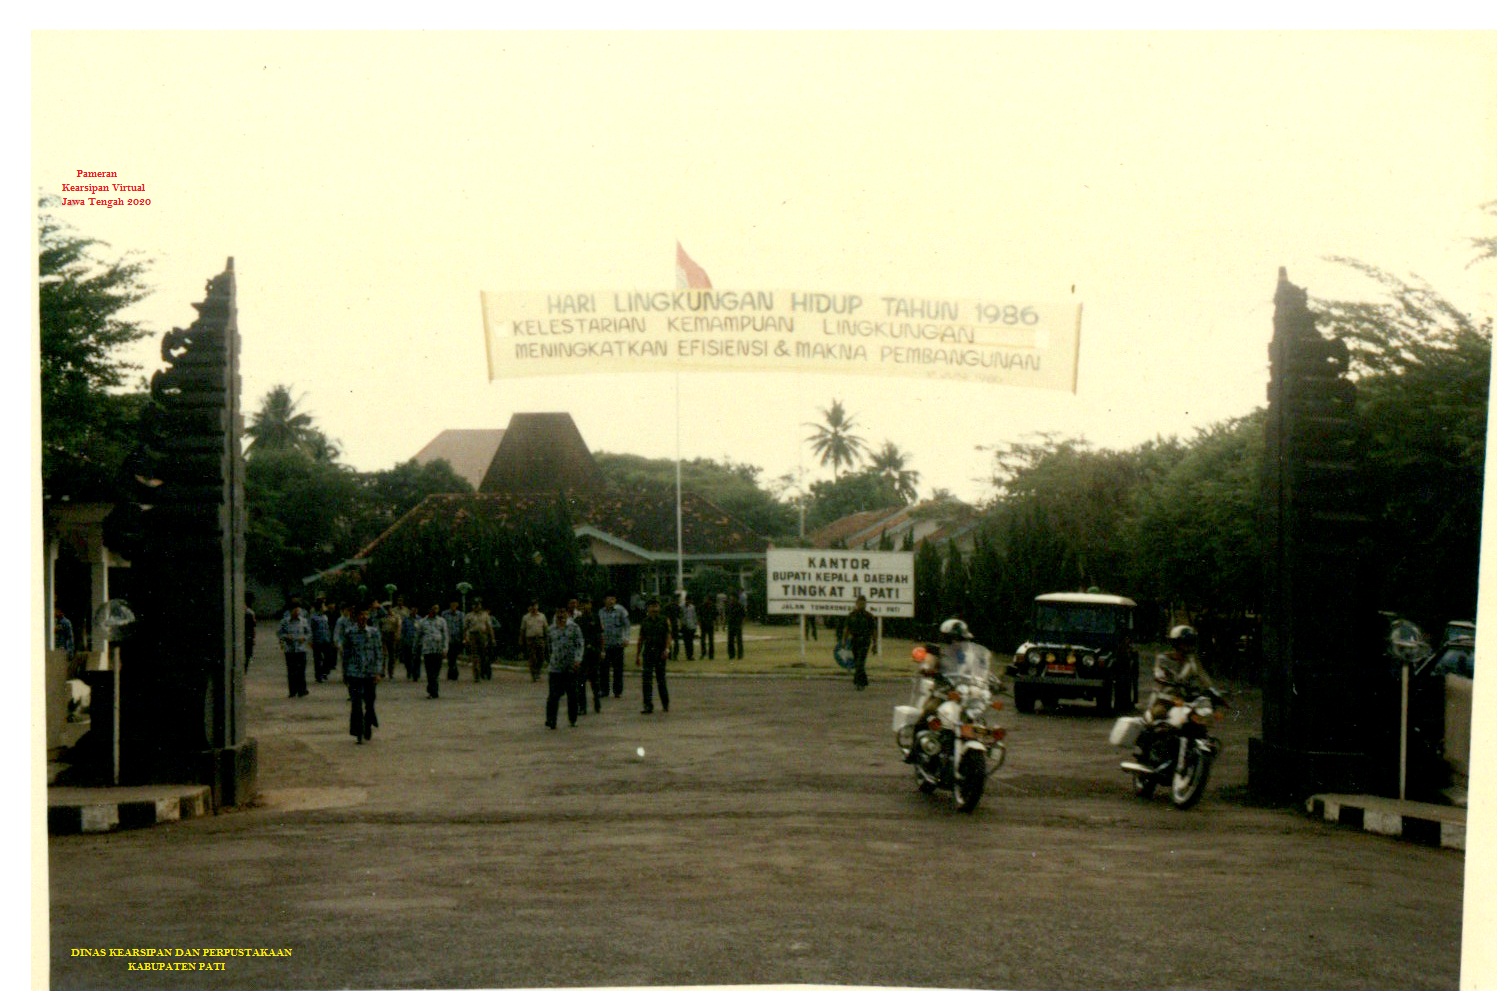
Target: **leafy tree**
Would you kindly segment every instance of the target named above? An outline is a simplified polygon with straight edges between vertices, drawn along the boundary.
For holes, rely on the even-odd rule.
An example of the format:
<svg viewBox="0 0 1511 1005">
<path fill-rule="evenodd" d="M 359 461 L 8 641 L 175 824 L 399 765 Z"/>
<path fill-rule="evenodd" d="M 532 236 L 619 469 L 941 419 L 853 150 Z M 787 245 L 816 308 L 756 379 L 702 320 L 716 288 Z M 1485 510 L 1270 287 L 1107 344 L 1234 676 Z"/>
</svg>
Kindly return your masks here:
<svg viewBox="0 0 1511 1005">
<path fill-rule="evenodd" d="M 822 423 L 806 423 L 816 431 L 806 439 L 821 464 L 833 466 L 836 480 L 842 467 L 848 467 L 856 462 L 866 442 L 854 430 L 855 418 L 847 413 L 842 403 L 835 399 L 827 410 L 821 410 L 823 417 Z"/>
<path fill-rule="evenodd" d="M 815 500 L 808 516 L 809 530 L 822 527 L 845 516 L 864 511 L 900 507 L 907 501 L 879 474 L 869 471 L 847 473 L 832 481 L 815 482 L 811 488 Z"/>
<path fill-rule="evenodd" d="M 1201 430 L 1161 476 L 1142 485 L 1133 496 L 1124 546 L 1135 571 L 1134 590 L 1194 609 L 1208 609 L 1237 615 L 1259 607 L 1263 550 L 1259 519 L 1260 479 L 1264 458 L 1265 409 L 1258 409 L 1243 418 L 1226 420 Z"/>
<path fill-rule="evenodd" d="M 302 578 L 330 567 L 355 554 L 367 541 L 367 526 L 361 521 L 362 493 L 360 478 L 351 470 L 293 448 L 264 450 L 255 454 L 246 462 L 247 552 L 248 569 L 259 581 L 295 592 Z"/>
<path fill-rule="evenodd" d="M 942 610 L 944 605 L 942 596 L 943 560 L 938 548 L 930 541 L 925 540 L 919 544 L 915 552 L 915 633 L 918 637 L 931 638 L 930 627 L 936 627 L 943 619 Z"/>
<path fill-rule="evenodd" d="M 1377 302 L 1315 301 L 1319 330 L 1347 341 L 1357 384 L 1357 413 L 1363 432 L 1360 502 L 1374 522 L 1365 550 L 1374 565 L 1369 578 L 1378 591 L 1378 605 L 1414 616 L 1431 630 L 1454 618 L 1473 617 L 1477 596 L 1493 319 L 1477 319 L 1456 308 L 1418 278 L 1408 282 L 1372 266 L 1347 261 L 1379 283 L 1387 298 Z"/>
<path fill-rule="evenodd" d="M 878 451 L 870 453 L 870 470 L 882 476 L 897 493 L 910 503 L 916 501 L 918 497 L 917 486 L 918 472 L 905 467 L 911 456 L 903 453 L 897 445 L 888 439 Z"/>
<path fill-rule="evenodd" d="M 131 447 L 144 394 L 116 395 L 136 367 L 118 357 L 117 350 L 152 334 L 144 325 L 121 317 L 123 312 L 150 294 L 143 280 L 151 261 L 129 255 L 108 261 L 96 252 L 108 244 L 82 235 L 46 212 L 57 202 L 51 197 L 40 200 L 38 284 L 43 479 L 49 495 L 88 494 L 108 498 L 120 464 Z"/>
<path fill-rule="evenodd" d="M 389 470 L 363 476 L 363 485 L 370 514 L 385 527 L 412 509 L 430 495 L 443 494 L 471 493 L 474 489 L 467 479 L 456 473 L 450 462 L 442 458 L 436 458 L 423 465 L 415 458 L 398 464 Z"/>
<path fill-rule="evenodd" d="M 295 399 L 289 385 L 278 384 L 264 396 L 259 410 L 250 417 L 245 432 L 250 441 L 245 452 L 249 458 L 260 452 L 295 450 L 319 461 L 334 461 L 339 455 L 339 446 L 316 427 L 312 416 L 298 411 L 300 399 Z"/>
<path fill-rule="evenodd" d="M 740 520 L 758 534 L 776 539 L 795 536 L 798 520 L 795 508 L 783 502 L 759 483 L 760 468 L 753 465 L 697 458 L 682 462 L 682 482 L 684 491 L 696 493 Z M 643 489 L 649 487 L 669 487 L 675 484 L 676 474 L 675 462 L 669 459 L 651 459 L 629 454 L 598 453 L 593 454 L 600 470 L 611 486 L 626 489 Z"/>
</svg>

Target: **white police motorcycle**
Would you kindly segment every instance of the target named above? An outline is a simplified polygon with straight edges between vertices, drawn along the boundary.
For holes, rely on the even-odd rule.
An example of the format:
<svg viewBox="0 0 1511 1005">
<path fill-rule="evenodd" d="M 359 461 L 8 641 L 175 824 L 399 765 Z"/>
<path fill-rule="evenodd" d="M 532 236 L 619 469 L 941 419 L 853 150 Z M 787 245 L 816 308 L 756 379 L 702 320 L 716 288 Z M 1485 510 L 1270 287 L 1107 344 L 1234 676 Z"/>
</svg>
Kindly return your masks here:
<svg viewBox="0 0 1511 1005">
<path fill-rule="evenodd" d="M 911 703 L 893 708 L 893 729 L 896 741 L 913 767 L 918 790 L 927 794 L 944 787 L 952 792 L 955 810 L 964 813 L 972 812 L 982 798 L 986 778 L 1005 763 L 1004 729 L 990 725 L 987 711 L 1004 707 L 993 696 L 996 682 L 990 671 L 990 654 L 984 647 L 969 641 L 971 637 L 962 620 L 952 618 L 941 626 L 941 635 L 956 639 L 946 647 L 918 646 L 912 652 L 917 671 Z"/>
</svg>

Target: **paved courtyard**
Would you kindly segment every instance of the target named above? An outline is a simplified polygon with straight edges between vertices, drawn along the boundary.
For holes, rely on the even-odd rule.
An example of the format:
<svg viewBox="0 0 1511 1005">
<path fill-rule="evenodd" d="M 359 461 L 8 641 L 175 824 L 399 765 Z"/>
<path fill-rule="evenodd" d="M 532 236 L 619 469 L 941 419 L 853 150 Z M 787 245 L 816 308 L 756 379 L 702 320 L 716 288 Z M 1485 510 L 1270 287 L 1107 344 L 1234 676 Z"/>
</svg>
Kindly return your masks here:
<svg viewBox="0 0 1511 1005">
<path fill-rule="evenodd" d="M 871 688 L 859 693 L 835 676 L 688 676 L 685 664 L 671 663 L 671 714 L 641 715 L 637 675 L 623 696 L 572 728 L 544 729 L 545 685 L 505 668 L 490 682 L 443 682 L 441 700 L 425 701 L 423 683 L 380 684 L 376 742 L 358 747 L 346 733 L 345 687 L 312 684 L 309 698 L 288 700 L 277 653 L 261 651 L 248 679 L 264 796 L 257 807 L 135 831 L 51 839 L 51 986 L 62 989 L 510 988 L 758 984 L 929 986 L 988 989 L 1235 988 L 1456 988 L 1458 977 L 1464 855 L 1361 833 L 1244 800 L 1246 738 L 1258 732 L 1258 693 L 1238 687 L 1209 797 L 1191 813 L 1135 799 L 1090 705 L 1027 717 L 1004 711 L 1010 757 L 970 817 L 916 791 L 889 735 L 890 707 L 908 697 L 903 643 L 892 646 Z M 280 955 L 138 957 L 77 955 L 77 949 L 288 949 Z M 224 969 L 129 969 L 140 960 L 224 963 Z"/>
</svg>

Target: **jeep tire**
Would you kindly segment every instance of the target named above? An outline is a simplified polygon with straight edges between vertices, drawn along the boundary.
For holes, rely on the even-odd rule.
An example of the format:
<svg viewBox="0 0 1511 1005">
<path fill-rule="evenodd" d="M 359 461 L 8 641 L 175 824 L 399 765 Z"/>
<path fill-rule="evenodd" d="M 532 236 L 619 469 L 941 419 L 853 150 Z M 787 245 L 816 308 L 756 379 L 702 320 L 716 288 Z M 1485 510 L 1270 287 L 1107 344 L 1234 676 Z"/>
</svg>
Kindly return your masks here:
<svg viewBox="0 0 1511 1005">
<path fill-rule="evenodd" d="M 1033 686 L 1020 681 L 1014 684 L 1013 698 L 1015 710 L 1021 714 L 1033 714 L 1036 696 Z"/>
</svg>

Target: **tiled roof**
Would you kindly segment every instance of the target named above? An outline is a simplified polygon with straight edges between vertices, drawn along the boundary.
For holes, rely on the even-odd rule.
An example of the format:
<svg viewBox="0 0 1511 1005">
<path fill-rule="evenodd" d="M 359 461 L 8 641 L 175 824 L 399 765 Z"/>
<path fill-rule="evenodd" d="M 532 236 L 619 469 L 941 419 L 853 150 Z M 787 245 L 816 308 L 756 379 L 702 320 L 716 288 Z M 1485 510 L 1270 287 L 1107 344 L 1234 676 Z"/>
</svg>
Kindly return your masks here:
<svg viewBox="0 0 1511 1005">
<path fill-rule="evenodd" d="M 481 483 L 497 451 L 505 431 L 501 429 L 448 429 L 441 432 L 416 454 L 413 459 L 424 465 L 439 458 L 448 461 L 453 469 L 476 489 Z"/>
<path fill-rule="evenodd" d="M 855 513 L 832 522 L 807 535 L 816 548 L 850 548 L 849 539 L 894 514 L 903 512 L 907 507 L 891 507 Z"/>
<path fill-rule="evenodd" d="M 646 552 L 670 555 L 676 552 L 676 510 L 674 489 L 583 493 L 503 493 L 441 494 L 428 497 L 360 551 L 356 558 L 368 558 L 395 537 L 438 520 L 458 525 L 471 520 L 511 521 L 536 514 L 565 498 L 573 527 L 591 527 Z M 700 496 L 684 491 L 682 497 L 683 527 L 683 551 L 685 555 L 759 554 L 765 552 L 768 542 L 735 517 Z"/>
<path fill-rule="evenodd" d="M 973 531 L 978 521 L 972 518 L 920 514 L 920 503 L 911 506 L 860 512 L 833 522 L 810 536 L 816 546 L 823 548 L 856 549 L 876 548 L 884 531 L 898 546 L 911 529 L 915 537 L 915 544 L 927 540 L 942 544 L 952 539 L 959 539 Z"/>
</svg>

